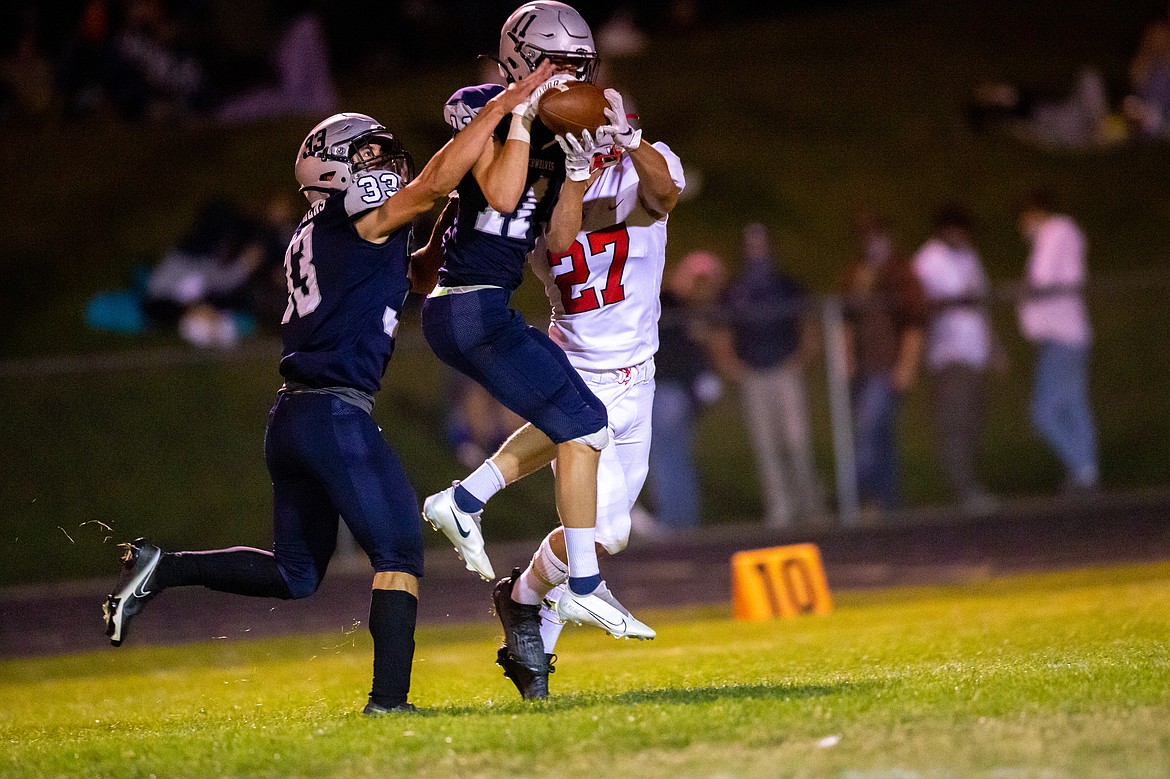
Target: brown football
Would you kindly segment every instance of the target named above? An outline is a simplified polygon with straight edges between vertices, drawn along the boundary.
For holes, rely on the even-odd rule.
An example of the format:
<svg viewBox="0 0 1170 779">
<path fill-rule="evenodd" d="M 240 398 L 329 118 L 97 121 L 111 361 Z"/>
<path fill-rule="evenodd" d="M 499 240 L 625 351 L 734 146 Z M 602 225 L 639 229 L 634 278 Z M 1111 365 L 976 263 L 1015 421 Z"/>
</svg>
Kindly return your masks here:
<svg viewBox="0 0 1170 779">
<path fill-rule="evenodd" d="M 538 117 L 554 134 L 563 135 L 568 132 L 578 137 L 583 129 L 592 132 L 609 122 L 603 111 L 609 107 L 602 89 L 591 83 L 573 81 L 550 90 L 541 97 L 538 108 Z"/>
</svg>

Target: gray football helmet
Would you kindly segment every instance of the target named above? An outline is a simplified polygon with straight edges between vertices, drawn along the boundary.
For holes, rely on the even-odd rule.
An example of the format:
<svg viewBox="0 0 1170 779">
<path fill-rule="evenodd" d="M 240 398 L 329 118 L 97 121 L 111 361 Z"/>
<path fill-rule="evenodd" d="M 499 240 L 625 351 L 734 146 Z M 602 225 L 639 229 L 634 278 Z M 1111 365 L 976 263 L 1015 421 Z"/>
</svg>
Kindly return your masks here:
<svg viewBox="0 0 1170 779">
<path fill-rule="evenodd" d="M 313 128 L 302 143 L 294 167 L 294 174 L 302 192 L 312 204 L 334 191 L 347 189 L 355 172 L 365 170 L 389 170 L 398 174 L 403 185 L 413 177 L 413 162 L 400 140 L 374 119 L 364 114 L 352 113 L 338 113 L 324 120 Z"/>
<path fill-rule="evenodd" d="M 501 31 L 498 62 L 508 82 L 516 81 L 533 72 L 543 59 L 570 63 L 574 66 L 576 79 L 593 82 L 599 60 L 590 28 L 581 15 L 569 5 L 551 0 L 536 0 L 518 7 L 506 20 Z"/>
</svg>

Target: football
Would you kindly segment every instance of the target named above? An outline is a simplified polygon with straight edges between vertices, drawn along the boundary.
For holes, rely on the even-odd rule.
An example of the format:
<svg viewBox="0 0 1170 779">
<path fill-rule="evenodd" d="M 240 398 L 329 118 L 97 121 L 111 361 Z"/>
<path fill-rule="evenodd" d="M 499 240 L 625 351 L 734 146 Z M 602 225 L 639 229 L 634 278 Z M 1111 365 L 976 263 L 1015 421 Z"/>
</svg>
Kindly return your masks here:
<svg viewBox="0 0 1170 779">
<path fill-rule="evenodd" d="M 586 129 L 592 132 L 609 122 L 603 111 L 609 107 L 602 89 L 593 84 L 586 82 L 571 81 L 551 89 L 541 97 L 538 108 L 538 117 L 554 134 L 561 135 L 570 133 L 579 138 L 581 131 Z"/>
</svg>

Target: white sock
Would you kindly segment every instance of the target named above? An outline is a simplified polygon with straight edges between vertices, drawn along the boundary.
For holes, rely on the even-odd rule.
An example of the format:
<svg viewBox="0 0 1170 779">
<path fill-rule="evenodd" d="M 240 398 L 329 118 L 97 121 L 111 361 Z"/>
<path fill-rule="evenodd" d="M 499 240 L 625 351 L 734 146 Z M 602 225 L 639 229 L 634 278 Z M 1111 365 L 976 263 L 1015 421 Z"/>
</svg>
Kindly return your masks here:
<svg viewBox="0 0 1170 779">
<path fill-rule="evenodd" d="M 596 549 L 596 537 L 595 528 L 571 528 L 567 527 L 563 529 L 568 560 L 569 575 L 573 578 L 582 578 L 600 575 Z"/>
<path fill-rule="evenodd" d="M 487 503 L 489 499 L 506 486 L 503 475 L 491 459 L 487 459 L 465 479 L 460 482 L 461 486 L 482 503 Z"/>
<path fill-rule="evenodd" d="M 547 536 L 538 548 L 529 565 L 514 584 L 511 597 L 515 602 L 528 605 L 540 604 L 549 591 L 568 580 L 568 565 L 557 558 L 551 547 Z"/>
<path fill-rule="evenodd" d="M 545 653 L 552 654 L 555 650 L 555 646 L 565 625 L 560 621 L 552 610 L 542 604 L 541 613 L 541 623 L 540 630 Z M 566 585 L 558 585 L 554 590 L 553 595 L 559 595 L 566 589 Z"/>
</svg>

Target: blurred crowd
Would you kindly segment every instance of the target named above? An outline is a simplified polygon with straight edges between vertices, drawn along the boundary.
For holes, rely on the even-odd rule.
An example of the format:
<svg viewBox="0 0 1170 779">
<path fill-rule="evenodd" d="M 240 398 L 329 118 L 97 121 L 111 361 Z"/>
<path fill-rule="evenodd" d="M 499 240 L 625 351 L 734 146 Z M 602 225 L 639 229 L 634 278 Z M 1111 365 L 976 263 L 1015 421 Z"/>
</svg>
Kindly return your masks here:
<svg viewBox="0 0 1170 779">
<path fill-rule="evenodd" d="M 416 0 L 410 3 L 370 3 L 357 0 L 262 0 L 246 4 L 220 0 L 69 0 L 48 4 L 31 0 L 13 0 L 0 6 L 0 121 L 81 121 L 99 119 L 245 122 L 292 115 L 318 117 L 334 112 L 337 106 L 336 72 L 379 78 L 402 69 L 440 62 L 473 60 L 476 54 L 496 51 L 499 21 L 515 8 L 513 0 Z M 635 54 L 646 45 L 646 30 L 685 29 L 703 20 L 747 11 L 750 3 L 691 0 L 648 0 L 629 2 L 576 2 L 588 18 L 603 20 L 596 28 L 599 45 L 613 58 Z"/>
<path fill-rule="evenodd" d="M 213 21 L 213 3 L 206 0 L 85 0 L 79 3 L 44 4 L 31 2 L 10 3 L 0 49 L 0 119 L 59 119 L 70 121 L 109 118 L 129 120 L 185 120 L 197 118 L 242 121 L 290 115 L 330 114 L 337 106 L 329 49 L 321 17 L 314 0 L 285 0 L 272 6 L 262 37 L 273 39 L 261 52 L 236 51 L 220 44 Z"/>
<path fill-rule="evenodd" d="M 1128 64 L 1125 83 L 1111 86 L 1096 66 L 1086 66 L 1079 72 L 1069 93 L 1058 97 L 1045 96 L 1042 92 L 1006 82 L 988 82 L 978 85 L 968 112 L 969 124 L 977 131 L 1002 128 L 1024 139 L 1046 147 L 1073 149 L 1086 149 L 1112 146 L 1126 142 L 1170 139 L 1170 16 L 1161 16 L 1148 24 Z"/>
<path fill-rule="evenodd" d="M 95 329 L 132 334 L 171 329 L 187 342 L 200 347 L 230 348 L 259 330 L 275 333 L 288 302 L 283 260 L 286 248 L 300 214 L 299 206 L 281 191 L 256 204 L 241 205 L 224 198 L 210 198 L 199 205 L 191 225 L 155 262 L 136 264 L 126 288 L 99 293 L 90 300 L 85 316 L 87 325 Z"/>
<path fill-rule="evenodd" d="M 1018 230 L 1030 248 L 1020 281 L 1006 300 L 998 300 L 975 247 L 973 218 L 961 203 L 944 204 L 935 215 L 933 233 L 912 253 L 901 248 L 879 214 L 865 209 L 855 219 L 857 251 L 832 299 L 844 303 L 841 320 L 824 318 L 824 303 L 783 267 L 762 223 L 744 227 L 738 275 L 730 277 L 723 259 L 708 250 L 690 253 L 671 269 L 664 289 L 648 491 L 635 519 L 635 530 L 650 537 L 698 526 L 702 513 L 699 470 L 693 465 L 695 429 L 701 412 L 729 386 L 736 393 L 755 461 L 765 523 L 775 528 L 824 524 L 829 504 L 816 464 L 805 381 L 827 338 L 836 340 L 845 359 L 828 371 L 849 384 L 856 483 L 863 521 L 875 521 L 902 506 L 898 419 L 906 396 L 921 382 L 929 399 L 938 462 L 954 504 L 973 517 L 995 511 L 1001 500 L 982 482 L 980 465 L 990 372 L 1007 370 L 1004 352 L 987 313 L 995 301 L 1015 304 L 1021 335 L 1034 346 L 1030 416 L 1034 428 L 1066 470 L 1063 493 L 1081 495 L 1097 490 L 1099 482 L 1096 436 L 1088 389 L 1088 359 L 1092 336 L 1082 295 L 1087 277 L 1085 237 L 1074 220 L 1060 211 L 1052 195 L 1038 190 L 1020 203 Z"/>
<path fill-rule="evenodd" d="M 912 252 L 901 247 L 878 212 L 864 211 L 856 216 L 857 253 L 833 294 L 845 304 L 839 332 L 825 332 L 822 301 L 785 268 L 764 224 L 745 225 L 734 276 L 716 251 L 694 251 L 672 265 L 664 283 L 650 479 L 634 527 L 646 536 L 694 527 L 702 521 L 702 490 L 692 448 L 702 411 L 727 393 L 736 395 L 753 453 L 765 520 L 773 528 L 820 523 L 834 507 L 818 468 L 805 385 L 810 366 L 820 365 L 830 339 L 839 344 L 850 394 L 856 475 L 864 517 L 878 517 L 902 505 L 898 420 L 906 395 L 922 383 L 930 399 L 939 464 L 954 501 L 970 514 L 993 511 L 1000 500 L 981 478 L 980 458 L 989 372 L 1005 369 L 1004 351 L 987 315 L 994 293 L 974 245 L 972 217 L 961 204 L 945 204 L 936 213 L 934 232 Z M 385 56 L 418 63 L 495 48 L 494 41 L 464 38 L 510 10 L 515 2 L 378 4 L 284 0 L 262 3 L 264 44 L 251 51 L 226 46 L 213 20 L 228 4 L 207 0 L 78 0 L 50 6 L 24 1 L 10 6 L 0 45 L 0 121 L 29 118 L 80 121 L 113 117 L 129 121 L 188 119 L 241 122 L 291 115 L 320 117 L 337 109 L 334 68 Z M 189 227 L 161 256 L 137 269 L 125 288 L 95 295 L 86 314 L 92 327 L 133 333 L 168 328 L 195 346 L 228 347 L 261 328 L 275 329 L 285 309 L 284 250 L 300 206 L 276 194 L 262 202 L 241 204 L 218 198 L 201 203 Z M 1084 237 L 1048 194 L 1037 192 L 1020 209 L 1020 232 L 1032 245 L 1017 303 L 1022 334 L 1037 346 L 1030 420 L 1064 466 L 1068 492 L 1096 490 L 1100 474 L 1086 379 L 1091 332 L 1081 297 L 1086 274 Z M 1151 21 L 1130 62 L 1125 88 L 1110 90 L 1097 70 L 1086 68 L 1066 98 L 1045 100 L 1013 84 L 987 83 L 977 89 L 967 118 L 976 132 L 1001 127 L 1044 145 L 1084 149 L 1130 139 L 1170 138 L 1170 18 Z M 520 422 L 473 383 L 450 376 L 447 438 L 460 460 L 471 467 L 493 451 Z M 659 3 L 597 4 L 601 48 L 618 56 L 639 51 L 654 23 L 683 28 L 712 12 L 710 3 L 665 0 Z"/>
</svg>

